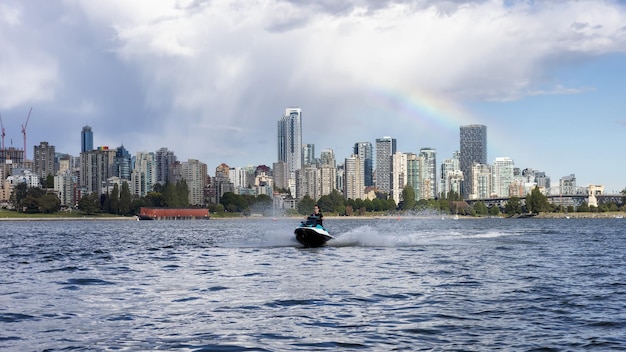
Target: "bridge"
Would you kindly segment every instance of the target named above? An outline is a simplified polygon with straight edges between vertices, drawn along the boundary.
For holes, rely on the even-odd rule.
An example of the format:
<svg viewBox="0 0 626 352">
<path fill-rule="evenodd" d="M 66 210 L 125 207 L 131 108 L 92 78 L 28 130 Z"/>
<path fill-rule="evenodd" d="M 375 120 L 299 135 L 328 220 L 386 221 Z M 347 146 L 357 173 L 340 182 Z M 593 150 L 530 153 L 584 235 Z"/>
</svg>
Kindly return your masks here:
<svg viewBox="0 0 626 352">
<path fill-rule="evenodd" d="M 546 189 L 542 189 L 542 193 L 547 197 L 549 202 L 553 204 L 565 206 L 572 206 L 577 207 L 585 203 L 598 206 L 605 204 L 614 203 L 618 205 L 624 204 L 626 196 L 619 194 L 603 194 L 603 186 L 590 186 L 586 187 L 572 186 L 557 186 Z M 498 198 L 474 199 L 466 200 L 468 204 L 472 205 L 479 201 L 483 202 L 487 207 L 497 206 L 503 208 L 511 197 L 500 197 Z M 525 202 L 525 197 L 519 197 L 523 205 Z"/>
</svg>

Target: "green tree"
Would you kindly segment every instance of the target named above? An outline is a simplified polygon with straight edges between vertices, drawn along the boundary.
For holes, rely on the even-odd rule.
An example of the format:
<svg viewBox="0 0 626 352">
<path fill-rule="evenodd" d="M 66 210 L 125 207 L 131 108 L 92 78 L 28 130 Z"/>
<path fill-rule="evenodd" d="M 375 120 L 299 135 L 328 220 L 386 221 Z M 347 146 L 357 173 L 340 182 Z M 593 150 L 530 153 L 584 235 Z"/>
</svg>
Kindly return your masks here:
<svg viewBox="0 0 626 352">
<path fill-rule="evenodd" d="M 131 211 L 131 196 L 128 183 L 125 180 L 122 184 L 120 193 L 119 204 L 119 214 L 124 215 L 130 215 Z"/>
<path fill-rule="evenodd" d="M 113 187 L 113 189 L 110 196 L 110 212 L 113 214 L 119 214 L 120 199 L 119 198 L 119 187 L 117 183 L 115 183 Z"/>
<path fill-rule="evenodd" d="M 232 192 L 227 192 L 223 194 L 220 200 L 220 204 L 221 204 L 230 212 L 241 212 L 245 210 L 248 206 L 247 202 L 246 202 L 245 198 Z"/>
<path fill-rule="evenodd" d="M 45 179 L 45 181 L 41 184 L 43 184 L 45 188 L 52 189 L 54 188 L 54 176 L 50 174 L 49 173 Z"/>
<path fill-rule="evenodd" d="M 495 206 L 490 207 L 488 212 L 490 216 L 499 216 L 500 214 L 500 209 L 499 207 L 494 205 Z"/>
<path fill-rule="evenodd" d="M 520 199 L 517 197 L 511 197 L 507 202 L 505 206 L 505 211 L 508 216 L 513 216 L 516 214 L 521 214 L 522 212 L 522 207 Z"/>
<path fill-rule="evenodd" d="M 14 188 L 10 197 L 10 201 L 18 212 L 22 212 L 23 210 L 23 202 L 26 197 L 28 194 L 28 185 L 23 182 L 19 182 L 15 188 Z"/>
<path fill-rule="evenodd" d="M 57 195 L 53 193 L 46 193 L 39 198 L 39 208 L 41 212 L 46 213 L 54 213 L 60 210 L 61 206 L 61 202 Z"/>
<path fill-rule="evenodd" d="M 161 193 L 153 192 L 149 192 L 144 198 L 144 203 L 146 207 L 163 207 L 164 205 L 163 197 Z"/>
<path fill-rule="evenodd" d="M 408 185 L 403 188 L 401 196 L 402 200 L 402 207 L 401 209 L 406 211 L 410 210 L 414 210 L 416 204 L 415 197 L 415 193 L 414 188 Z"/>
<path fill-rule="evenodd" d="M 488 214 L 488 210 L 486 206 L 483 201 L 479 201 L 474 204 L 473 209 L 478 216 L 484 216 Z"/>
<path fill-rule="evenodd" d="M 189 188 L 185 179 L 182 179 L 176 183 L 175 189 L 176 191 L 176 207 L 188 207 L 189 205 Z M 241 209 L 244 210 L 247 205 L 248 204 Z"/>
<path fill-rule="evenodd" d="M 342 194 L 337 190 L 333 190 L 330 194 L 322 196 L 317 202 L 322 212 L 330 212 L 339 213 L 347 203 Z"/>
<path fill-rule="evenodd" d="M 297 203 L 297 209 L 299 214 L 306 215 L 312 214 L 314 210 L 315 201 L 307 194 Z M 323 213 L 323 209 L 320 209 L 322 212 Z"/>
<path fill-rule="evenodd" d="M 85 195 L 79 200 L 78 205 L 79 210 L 83 212 L 88 215 L 90 215 L 100 212 L 100 197 L 94 193 L 90 193 L 92 194 Z"/>
<path fill-rule="evenodd" d="M 526 197 L 526 205 L 527 211 L 533 213 L 537 214 L 541 212 L 545 212 L 549 210 L 550 205 L 546 196 L 542 194 L 538 187 L 535 187 Z"/>
</svg>

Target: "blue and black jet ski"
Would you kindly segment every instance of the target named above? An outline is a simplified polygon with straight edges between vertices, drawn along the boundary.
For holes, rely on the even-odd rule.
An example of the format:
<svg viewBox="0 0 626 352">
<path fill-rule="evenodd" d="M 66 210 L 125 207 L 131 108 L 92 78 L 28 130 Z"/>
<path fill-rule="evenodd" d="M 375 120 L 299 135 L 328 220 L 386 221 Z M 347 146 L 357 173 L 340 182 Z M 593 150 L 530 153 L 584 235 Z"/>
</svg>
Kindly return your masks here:
<svg viewBox="0 0 626 352">
<path fill-rule="evenodd" d="M 306 247 L 320 247 L 324 245 L 328 241 L 334 238 L 334 237 L 330 235 L 328 231 L 321 225 L 317 221 L 314 217 L 310 217 L 305 221 L 301 222 L 301 225 L 294 230 L 297 241 L 304 245 Z"/>
</svg>

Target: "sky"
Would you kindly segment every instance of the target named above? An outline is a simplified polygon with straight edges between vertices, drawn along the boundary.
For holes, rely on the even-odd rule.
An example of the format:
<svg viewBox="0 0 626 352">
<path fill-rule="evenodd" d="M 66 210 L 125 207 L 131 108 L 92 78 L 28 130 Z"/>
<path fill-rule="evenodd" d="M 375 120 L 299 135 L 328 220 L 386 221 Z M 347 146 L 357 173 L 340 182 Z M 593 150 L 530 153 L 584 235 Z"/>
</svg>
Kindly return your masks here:
<svg viewBox="0 0 626 352">
<path fill-rule="evenodd" d="M 384 135 L 396 138 L 398 151 L 418 153 L 424 147 L 436 148 L 438 164 L 459 149 L 459 127 L 470 124 L 487 125 L 489 164 L 497 157 L 511 157 L 516 167 L 545 171 L 555 185 L 560 178 L 574 173 L 578 186 L 603 185 L 608 194 L 626 189 L 626 167 L 624 163 L 624 138 L 626 134 L 626 1 L 609 0 L 575 1 L 349 0 L 245 0 L 237 1 L 67 0 L 33 1 L 10 0 L 0 3 L 0 113 L 6 133 L 5 146 L 23 147 L 22 125 L 27 122 L 27 157 L 32 158 L 33 146 L 47 140 L 59 152 L 80 155 L 80 133 L 84 125 L 92 126 L 95 146 L 124 147 L 131 152 L 154 151 L 164 147 L 174 151 L 179 160 L 197 159 L 207 164 L 210 175 L 221 162 L 231 166 L 270 165 L 277 160 L 277 122 L 289 106 L 302 108 L 303 142 L 314 144 L 317 157 L 324 149 L 333 149 L 338 163 L 350 156 L 355 142 L 373 142 Z"/>
</svg>

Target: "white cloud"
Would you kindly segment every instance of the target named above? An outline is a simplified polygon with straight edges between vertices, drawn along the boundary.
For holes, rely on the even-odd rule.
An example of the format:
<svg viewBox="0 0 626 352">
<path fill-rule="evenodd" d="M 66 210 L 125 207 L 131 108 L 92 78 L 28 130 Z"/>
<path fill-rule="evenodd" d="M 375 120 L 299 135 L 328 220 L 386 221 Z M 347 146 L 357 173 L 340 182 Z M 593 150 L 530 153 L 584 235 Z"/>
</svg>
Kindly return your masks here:
<svg viewBox="0 0 626 352">
<path fill-rule="evenodd" d="M 425 0 L 384 2 L 371 0 L 317 1 L 241 0 L 237 1 L 115 0 L 96 2 L 89 0 L 69 0 L 48 5 L 35 19 L 22 13 L 27 5 L 30 14 L 36 5 L 14 1 L 0 7 L 0 107 L 12 107 L 32 101 L 53 101 L 64 105 L 63 110 L 86 120 L 108 144 L 120 139 L 137 145 L 136 149 L 152 150 L 166 145 L 180 154 L 214 163 L 213 157 L 230 162 L 229 155 L 245 160 L 257 153 L 270 163 L 275 156 L 276 121 L 286 106 L 300 105 L 315 124 L 347 131 L 347 126 L 377 134 L 391 124 L 368 98 L 371 89 L 387 89 L 400 92 L 424 92 L 456 102 L 479 101 L 510 101 L 538 95 L 575 94 L 593 91 L 595 87 L 581 87 L 556 79 L 553 68 L 583 62 L 608 53 L 626 53 L 626 7 L 615 1 L 443 1 Z M 345 136 L 328 133 L 314 137 L 320 149 L 370 138 L 359 134 L 345 142 L 336 142 Z M 120 128 L 131 120 L 133 126 L 142 127 L 130 137 L 121 136 Z M 94 121 L 108 121 L 99 127 Z"/>
</svg>

